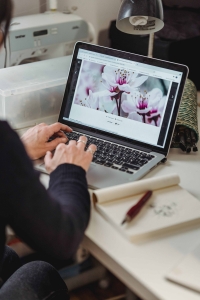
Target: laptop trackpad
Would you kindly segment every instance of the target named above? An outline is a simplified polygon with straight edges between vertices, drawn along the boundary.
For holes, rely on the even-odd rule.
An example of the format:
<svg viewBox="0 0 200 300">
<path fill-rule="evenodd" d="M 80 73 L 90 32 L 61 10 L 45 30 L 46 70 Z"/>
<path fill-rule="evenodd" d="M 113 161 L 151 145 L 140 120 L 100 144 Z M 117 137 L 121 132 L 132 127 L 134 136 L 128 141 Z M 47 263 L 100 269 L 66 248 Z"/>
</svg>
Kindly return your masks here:
<svg viewBox="0 0 200 300">
<path fill-rule="evenodd" d="M 130 174 L 123 172 L 107 167 L 98 164 L 92 163 L 91 163 L 90 167 L 87 173 L 87 179 L 89 188 L 95 189 L 108 187 L 111 186 L 126 183 L 134 180 L 134 176 Z"/>
</svg>

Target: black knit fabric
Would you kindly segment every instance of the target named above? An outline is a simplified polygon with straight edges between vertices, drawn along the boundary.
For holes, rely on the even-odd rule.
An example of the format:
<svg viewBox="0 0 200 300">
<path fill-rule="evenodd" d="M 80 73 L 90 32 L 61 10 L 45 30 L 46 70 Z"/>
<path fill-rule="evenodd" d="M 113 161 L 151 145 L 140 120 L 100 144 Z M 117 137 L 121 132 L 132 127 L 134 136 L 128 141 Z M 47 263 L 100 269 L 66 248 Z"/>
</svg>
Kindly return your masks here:
<svg viewBox="0 0 200 300">
<path fill-rule="evenodd" d="M 90 213 L 90 200 L 87 188 L 86 176 L 85 172 L 81 167 L 70 164 L 64 164 L 59 166 L 50 176 L 49 191 L 46 190 L 39 180 L 39 173 L 34 170 L 31 160 L 27 156 L 25 149 L 18 136 L 10 127 L 7 122 L 1 121 L 0 124 L 0 260 L 3 255 L 5 240 L 5 229 L 6 225 L 10 225 L 19 237 L 32 248 L 43 253 L 53 257 L 65 260 L 70 258 L 76 250 L 83 236 L 85 230 L 88 224 Z"/>
</svg>

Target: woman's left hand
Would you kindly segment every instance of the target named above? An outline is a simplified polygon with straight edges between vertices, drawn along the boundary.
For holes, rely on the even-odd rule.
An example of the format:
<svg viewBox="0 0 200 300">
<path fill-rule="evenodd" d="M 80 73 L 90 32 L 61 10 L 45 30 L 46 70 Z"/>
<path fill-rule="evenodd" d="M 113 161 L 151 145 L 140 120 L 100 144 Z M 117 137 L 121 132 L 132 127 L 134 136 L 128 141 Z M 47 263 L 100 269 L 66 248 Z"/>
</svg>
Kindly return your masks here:
<svg viewBox="0 0 200 300">
<path fill-rule="evenodd" d="M 48 125 L 44 123 L 42 123 L 31 128 L 24 133 L 21 138 L 22 142 L 23 142 L 27 152 L 31 159 L 37 159 L 45 155 L 47 151 L 51 151 L 55 149 L 60 143 L 66 143 L 68 139 L 67 138 L 64 132 L 70 132 L 73 130 L 68 126 L 57 122 L 51 125 Z M 53 137 L 52 141 L 50 138 Z"/>
</svg>

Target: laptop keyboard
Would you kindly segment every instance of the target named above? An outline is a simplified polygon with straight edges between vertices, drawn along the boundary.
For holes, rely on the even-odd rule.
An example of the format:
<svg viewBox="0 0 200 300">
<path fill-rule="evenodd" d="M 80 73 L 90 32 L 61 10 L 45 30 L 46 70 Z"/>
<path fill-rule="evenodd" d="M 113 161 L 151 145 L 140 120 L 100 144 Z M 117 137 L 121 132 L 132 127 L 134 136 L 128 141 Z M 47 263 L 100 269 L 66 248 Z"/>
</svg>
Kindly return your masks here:
<svg viewBox="0 0 200 300">
<path fill-rule="evenodd" d="M 95 163 L 118 170 L 124 172 L 131 174 L 135 174 L 133 172 L 138 170 L 152 159 L 154 158 L 154 156 L 145 152 L 140 151 L 113 143 L 100 139 L 87 135 L 85 135 L 87 138 L 86 150 L 90 144 L 94 144 L 97 146 L 97 150 L 94 155 L 92 161 Z M 68 140 L 74 140 L 78 141 L 79 137 L 83 135 L 82 133 L 74 132 L 70 133 L 66 133 Z"/>
</svg>

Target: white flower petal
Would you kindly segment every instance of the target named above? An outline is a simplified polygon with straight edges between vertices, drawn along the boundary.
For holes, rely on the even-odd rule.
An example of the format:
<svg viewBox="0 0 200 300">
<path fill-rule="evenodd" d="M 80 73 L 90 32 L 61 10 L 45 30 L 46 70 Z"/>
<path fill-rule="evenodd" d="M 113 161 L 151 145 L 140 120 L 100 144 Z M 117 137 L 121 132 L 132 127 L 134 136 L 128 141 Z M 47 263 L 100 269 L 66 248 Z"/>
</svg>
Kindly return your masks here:
<svg viewBox="0 0 200 300">
<path fill-rule="evenodd" d="M 158 105 L 158 104 L 161 99 L 163 95 L 162 91 L 158 88 L 155 88 L 151 90 L 146 96 L 147 100 L 148 98 L 149 104 L 150 102 L 152 106 Z"/>
<path fill-rule="evenodd" d="M 128 115 L 128 119 L 132 119 L 133 120 L 142 122 L 142 116 L 139 115 L 135 112 L 133 112 Z"/>
<path fill-rule="evenodd" d="M 112 86 L 117 85 L 114 74 L 111 76 L 107 74 L 102 73 L 102 77 L 103 81 L 104 83 L 104 81 L 108 83 L 106 84 L 109 84 L 112 88 Z"/>
<path fill-rule="evenodd" d="M 127 92 L 125 93 L 130 93 L 131 92 L 131 88 L 129 84 L 125 84 L 121 85 L 118 85 L 119 90 L 122 91 Z"/>
<path fill-rule="evenodd" d="M 135 87 L 134 88 L 138 87 L 144 83 L 148 78 L 148 76 L 142 76 L 138 77 L 134 80 L 132 84 L 130 82 L 131 87 Z"/>
<path fill-rule="evenodd" d="M 114 109 L 116 105 L 115 101 L 113 101 L 109 98 L 111 97 L 101 97 L 99 100 L 99 110 L 110 113 L 112 113 L 112 112 Z"/>
<path fill-rule="evenodd" d="M 89 90 L 89 95 L 87 99 L 84 104 L 88 107 L 95 109 L 97 109 L 99 106 L 99 100 L 97 96 L 96 96 L 94 92 L 93 94 L 91 90 Z"/>
<path fill-rule="evenodd" d="M 132 72 L 130 76 L 130 80 L 129 78 L 130 81 L 134 81 L 135 79 L 138 75 L 138 73 Z"/>
<path fill-rule="evenodd" d="M 125 102 L 124 100 L 121 106 L 122 110 L 127 113 L 129 113 L 136 110 L 136 105 L 135 107 L 134 102 L 125 100 Z"/>
<path fill-rule="evenodd" d="M 101 91 L 93 93 L 94 96 L 97 97 L 114 96 L 118 93 L 114 92 L 110 92 L 109 90 L 104 90 L 102 91 Z"/>
<path fill-rule="evenodd" d="M 164 98 L 163 96 L 159 102 L 158 107 L 158 109 L 161 113 L 162 112 L 164 108 L 166 101 L 166 96 L 164 96 Z"/>
</svg>

